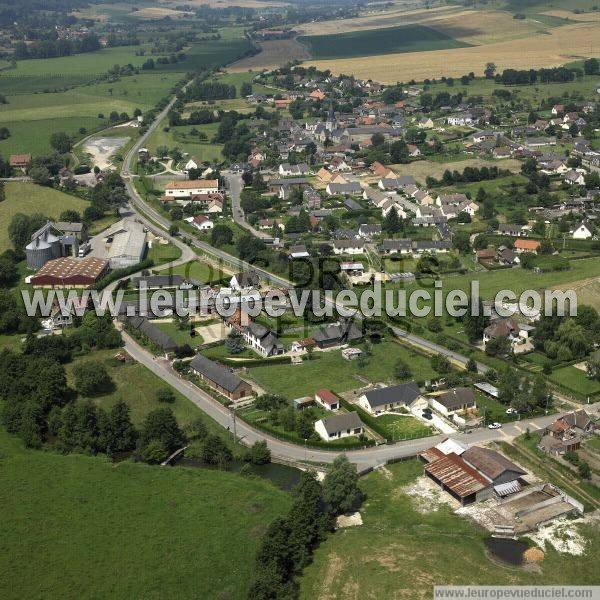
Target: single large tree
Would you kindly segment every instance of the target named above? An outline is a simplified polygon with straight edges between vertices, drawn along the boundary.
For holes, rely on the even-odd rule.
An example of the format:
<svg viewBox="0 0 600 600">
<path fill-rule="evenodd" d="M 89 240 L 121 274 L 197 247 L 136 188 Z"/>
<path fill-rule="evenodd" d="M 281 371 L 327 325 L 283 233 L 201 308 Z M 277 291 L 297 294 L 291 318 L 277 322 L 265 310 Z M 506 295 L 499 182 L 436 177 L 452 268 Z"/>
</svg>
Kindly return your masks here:
<svg viewBox="0 0 600 600">
<path fill-rule="evenodd" d="M 325 477 L 323 484 L 323 492 L 324 498 L 328 506 L 329 511 L 335 515 L 345 513 L 357 508 L 363 498 L 363 494 L 358 485 L 358 475 L 355 466 L 349 462 L 348 458 L 344 455 L 340 455 L 335 459 Z"/>
</svg>

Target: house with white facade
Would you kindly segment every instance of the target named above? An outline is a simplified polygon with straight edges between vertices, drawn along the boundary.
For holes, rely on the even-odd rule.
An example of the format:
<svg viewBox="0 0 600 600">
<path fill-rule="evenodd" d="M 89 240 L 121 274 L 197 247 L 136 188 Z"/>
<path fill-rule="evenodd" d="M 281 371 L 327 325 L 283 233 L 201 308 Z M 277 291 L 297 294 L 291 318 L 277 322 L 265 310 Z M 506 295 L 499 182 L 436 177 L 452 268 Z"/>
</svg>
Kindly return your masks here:
<svg viewBox="0 0 600 600">
<path fill-rule="evenodd" d="M 354 436 L 359 436 L 364 433 L 364 426 L 357 412 L 351 412 L 333 415 L 317 421 L 314 426 L 315 430 L 324 441 L 329 441 Z"/>
</svg>

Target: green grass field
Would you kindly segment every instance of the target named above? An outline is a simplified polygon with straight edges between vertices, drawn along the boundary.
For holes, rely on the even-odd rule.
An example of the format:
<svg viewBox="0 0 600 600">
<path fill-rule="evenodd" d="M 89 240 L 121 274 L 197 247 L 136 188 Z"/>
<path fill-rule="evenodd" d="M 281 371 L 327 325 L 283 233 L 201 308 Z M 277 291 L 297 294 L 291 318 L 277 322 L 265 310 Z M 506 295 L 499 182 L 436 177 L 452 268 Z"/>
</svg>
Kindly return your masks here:
<svg viewBox="0 0 600 600">
<path fill-rule="evenodd" d="M 115 385 L 115 389 L 111 393 L 92 399 L 95 403 L 103 408 L 108 409 L 121 400 L 127 403 L 131 410 L 131 418 L 135 424 L 140 424 L 149 412 L 164 405 L 158 402 L 156 398 L 156 390 L 167 386 L 160 379 L 138 362 L 123 363 L 113 359 L 119 350 L 97 350 L 84 356 L 75 358 L 72 363 L 66 365 L 68 381 L 72 385 L 72 374 L 74 366 L 80 362 L 97 361 L 105 365 L 109 374 Z M 173 390 L 176 399 L 174 403 L 168 405 L 173 411 L 180 425 L 184 425 L 198 418 L 202 419 L 215 433 L 224 431 L 184 396 Z"/>
<path fill-rule="evenodd" d="M 169 124 L 165 118 L 148 139 L 146 145 L 152 154 L 156 153 L 156 149 L 160 146 L 165 146 L 170 149 L 177 147 L 183 152 L 195 157 L 201 161 L 215 162 L 219 162 L 223 159 L 222 152 L 223 144 L 212 144 L 211 140 L 216 133 L 218 128 L 218 123 L 214 123 L 203 125 L 171 127 L 167 132 L 163 129 Z M 194 128 L 200 132 L 204 133 L 207 137 L 206 141 L 201 142 L 197 136 L 193 136 L 191 132 Z"/>
<path fill-rule="evenodd" d="M 194 279 L 205 283 L 209 283 L 222 280 L 226 276 L 222 270 L 199 260 L 195 260 L 179 266 L 160 271 L 160 274 L 174 274 L 181 275 L 186 278 Z"/>
<path fill-rule="evenodd" d="M 173 244 L 162 244 L 154 243 L 148 251 L 148 257 L 154 261 L 154 265 L 157 266 L 174 261 L 181 257 L 182 253 L 181 249 Z"/>
<path fill-rule="evenodd" d="M 458 41 L 443 33 L 422 25 L 409 25 L 400 27 L 366 30 L 361 30 L 354 32 L 329 35 L 302 36 L 297 39 L 307 46 L 315 59 L 347 58 L 407 52 L 413 52 L 448 49 L 453 48 L 468 47 L 469 44 Z"/>
<path fill-rule="evenodd" d="M 367 358 L 367 363 L 363 368 L 359 367 L 356 361 L 348 361 L 343 358 L 340 351 L 315 352 L 313 360 L 305 360 L 301 365 L 273 364 L 249 369 L 248 375 L 268 391 L 291 399 L 305 395 L 312 395 L 317 389 L 328 388 L 335 392 L 342 392 L 361 387 L 366 384 L 358 377 L 374 382 L 393 382 L 393 372 L 396 361 L 401 359 L 410 366 L 414 379 L 420 381 L 434 377 L 435 373 L 429 364 L 429 359 L 395 342 L 391 341 L 373 345 L 373 355 Z"/>
<path fill-rule="evenodd" d="M 191 337 L 189 333 L 190 331 L 189 326 L 182 330 L 178 328 L 178 326 L 173 323 L 164 322 L 154 323 L 154 325 L 158 328 L 168 334 L 174 341 L 180 345 L 188 344 L 194 349 L 203 343 L 202 337 L 198 335 Z"/>
<path fill-rule="evenodd" d="M 272 520 L 288 510 L 290 497 L 265 480 L 244 478 L 236 474 L 202 469 L 152 467 L 127 462 L 114 465 L 99 458 L 24 450 L 20 441 L 2 432 L 0 436 L 0 499 L 4 514 L 0 527 L 3 551 L 0 563 L 0 595 L 7 600 L 21 598 L 194 598 L 246 598 L 254 566 L 254 556 L 261 535 Z"/>
<path fill-rule="evenodd" d="M 385 414 L 377 417 L 377 424 L 382 426 L 388 432 L 388 438 L 393 441 L 414 438 L 419 438 L 431 435 L 432 431 L 415 417 L 411 416 Z"/>
<path fill-rule="evenodd" d="M 551 381 L 564 386 L 576 392 L 585 396 L 590 395 L 595 395 L 600 393 L 600 382 L 588 378 L 586 372 L 573 366 L 569 366 L 557 369 L 549 376 Z"/>
<path fill-rule="evenodd" d="M 159 99 L 168 94 L 170 89 L 181 77 L 180 73 L 146 73 L 124 78 L 115 82 L 86 85 L 63 92 L 45 94 L 39 93 L 12 95 L 8 97 L 8 104 L 0 105 L 0 126 L 7 126 L 12 136 L 0 142 L 0 153 L 6 156 L 12 153 L 28 153 L 39 154 L 51 151 L 49 140 L 52 133 L 56 131 L 63 131 L 77 139 L 83 138 L 84 134 L 79 133 L 80 127 L 89 132 L 109 126 L 108 117 L 112 111 L 125 112 L 131 116 L 136 108 L 140 108 L 143 112 L 153 107 Z"/>
<path fill-rule="evenodd" d="M 89 205 L 84 200 L 51 188 L 39 186 L 29 182 L 6 182 L 5 186 L 6 198 L 0 205 L 0 252 L 12 247 L 8 235 L 8 226 L 14 214 L 21 212 L 26 214 L 41 213 L 49 218 L 57 219 L 62 211 L 72 209 L 81 212 Z"/>
<path fill-rule="evenodd" d="M 434 585 L 537 585 L 566 584 L 591 585 L 597 582 L 597 565 L 600 558 L 600 532 L 598 526 L 573 526 L 590 541 L 583 556 L 561 555 L 547 545 L 545 559 L 532 569 L 502 567 L 487 558 L 484 543 L 485 532 L 475 527 L 467 518 L 454 514 L 445 504 L 436 510 L 427 499 L 406 495 L 404 488 L 413 484 L 423 471 L 423 465 L 415 460 L 388 465 L 385 472 L 378 470 L 366 476 L 360 483 L 368 498 L 362 510 L 363 525 L 339 530 L 320 545 L 315 554 L 313 563 L 306 568 L 301 583 L 301 599 L 306 600 L 317 598 L 340 600 L 347 598 L 432 598 Z"/>
</svg>

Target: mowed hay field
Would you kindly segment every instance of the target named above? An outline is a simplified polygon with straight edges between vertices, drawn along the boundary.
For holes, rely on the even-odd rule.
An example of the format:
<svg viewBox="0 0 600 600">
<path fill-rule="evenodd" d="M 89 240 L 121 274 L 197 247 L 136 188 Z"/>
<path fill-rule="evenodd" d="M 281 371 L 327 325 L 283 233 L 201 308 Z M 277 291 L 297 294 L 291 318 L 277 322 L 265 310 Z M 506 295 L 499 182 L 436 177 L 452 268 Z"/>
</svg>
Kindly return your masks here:
<svg viewBox="0 0 600 600">
<path fill-rule="evenodd" d="M 204 469 L 152 467 L 128 462 L 113 464 L 102 459 L 78 455 L 63 456 L 49 452 L 25 450 L 19 440 L 0 431 L 0 499 L 3 509 L 0 531 L 3 552 L 0 561 L 0 596 L 6 600 L 22 598 L 60 598 L 64 600 L 84 598 L 142 599 L 163 598 L 218 598 L 238 600 L 246 599 L 254 568 L 254 556 L 262 534 L 274 519 L 289 510 L 290 496 L 263 480 L 245 478 L 236 474 Z"/>
<path fill-rule="evenodd" d="M 8 234 L 8 226 L 14 214 L 21 212 L 27 214 L 40 213 L 50 218 L 58 219 L 60 212 L 71 209 L 81 213 L 89 204 L 81 199 L 51 188 L 39 186 L 32 183 L 11 181 L 5 183 L 5 189 L 6 199 L 0 205 L 0 253 L 12 247 Z"/>
<path fill-rule="evenodd" d="M 600 23 L 578 23 L 551 29 L 547 32 L 525 38 L 465 48 L 397 54 L 330 60 L 306 61 L 322 70 L 329 69 L 335 73 L 350 73 L 360 78 L 367 79 L 371 78 L 384 83 L 450 76 L 457 77 L 473 71 L 477 74 L 481 74 L 487 62 L 494 62 L 500 71 L 506 68 L 525 69 L 558 66 L 570 61 L 600 55 Z"/>
<path fill-rule="evenodd" d="M 600 312 L 600 277 L 594 277 L 554 287 L 554 289 L 565 291 L 572 290 L 576 293 L 578 305 L 590 305 Z"/>
</svg>

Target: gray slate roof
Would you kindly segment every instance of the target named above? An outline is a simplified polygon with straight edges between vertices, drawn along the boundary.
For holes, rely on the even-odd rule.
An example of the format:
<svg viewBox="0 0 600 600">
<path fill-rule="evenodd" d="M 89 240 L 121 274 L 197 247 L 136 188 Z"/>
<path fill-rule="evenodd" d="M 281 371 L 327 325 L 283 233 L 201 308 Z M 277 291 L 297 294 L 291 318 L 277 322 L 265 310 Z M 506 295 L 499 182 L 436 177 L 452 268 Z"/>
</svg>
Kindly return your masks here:
<svg viewBox="0 0 600 600">
<path fill-rule="evenodd" d="M 408 406 L 421 395 L 418 385 L 413 381 L 397 385 L 373 390 L 365 393 L 365 395 L 371 407 L 375 407 L 387 404 L 399 402 Z"/>
<path fill-rule="evenodd" d="M 322 419 L 325 430 L 330 435 L 337 432 L 348 429 L 362 428 L 364 426 L 357 412 L 352 411 L 352 412 L 338 414 Z"/>
<path fill-rule="evenodd" d="M 449 410 L 454 410 L 461 407 L 466 404 L 475 404 L 475 398 L 472 389 L 462 387 L 450 390 L 435 399 Z"/>
<path fill-rule="evenodd" d="M 243 382 L 239 377 L 224 367 L 212 361 L 200 354 L 194 357 L 190 363 L 191 368 L 230 393 L 233 393 Z"/>
</svg>

